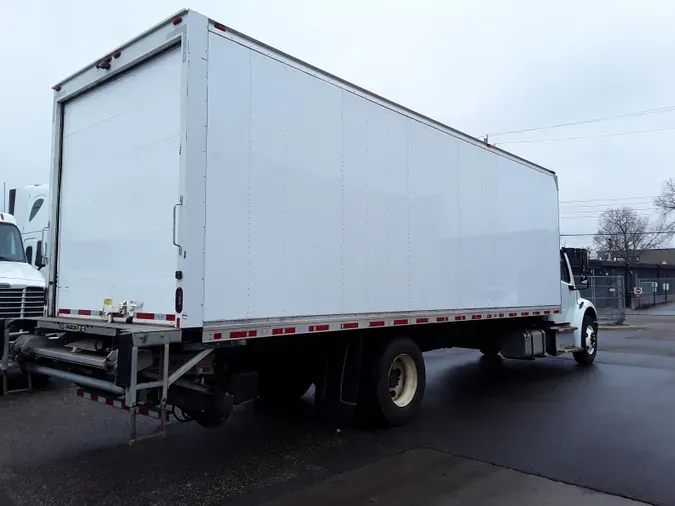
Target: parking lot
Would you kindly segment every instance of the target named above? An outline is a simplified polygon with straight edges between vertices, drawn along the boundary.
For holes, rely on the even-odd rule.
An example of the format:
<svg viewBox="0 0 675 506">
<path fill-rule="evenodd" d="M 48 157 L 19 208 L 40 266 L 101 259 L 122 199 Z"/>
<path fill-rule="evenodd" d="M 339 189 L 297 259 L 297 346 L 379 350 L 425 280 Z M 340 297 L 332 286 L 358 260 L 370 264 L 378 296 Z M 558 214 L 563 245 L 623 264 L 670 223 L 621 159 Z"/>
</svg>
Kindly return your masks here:
<svg viewBox="0 0 675 506">
<path fill-rule="evenodd" d="M 663 505 L 675 505 L 675 441 L 671 436 L 675 407 L 675 332 L 672 317 L 648 315 L 628 318 L 633 328 L 601 332 L 601 351 L 593 368 L 580 368 L 568 357 L 530 361 L 485 362 L 478 352 L 463 350 L 438 351 L 427 354 L 427 392 L 420 418 L 401 428 L 372 432 L 327 426 L 314 417 L 310 398 L 282 413 L 271 413 L 254 403 L 239 408 L 224 427 L 210 431 L 191 424 L 171 423 L 167 438 L 128 447 L 128 414 L 106 406 L 77 398 L 71 385 L 56 382 L 49 390 L 0 398 L 0 504 L 118 504 L 129 501 L 154 504 L 375 504 L 544 504 L 632 504 L 628 499 Z M 147 431 L 152 420 L 142 423 Z"/>
</svg>

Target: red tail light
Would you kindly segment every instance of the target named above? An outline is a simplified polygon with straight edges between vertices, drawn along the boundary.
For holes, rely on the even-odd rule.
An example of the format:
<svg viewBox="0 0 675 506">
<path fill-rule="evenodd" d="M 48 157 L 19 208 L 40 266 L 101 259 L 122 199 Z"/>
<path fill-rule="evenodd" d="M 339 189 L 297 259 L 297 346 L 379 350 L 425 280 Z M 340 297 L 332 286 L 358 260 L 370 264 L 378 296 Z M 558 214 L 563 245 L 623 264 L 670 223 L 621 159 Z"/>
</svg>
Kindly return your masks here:
<svg viewBox="0 0 675 506">
<path fill-rule="evenodd" d="M 183 291 L 181 287 L 177 287 L 175 293 L 175 312 L 178 314 L 182 313 L 183 307 Z"/>
</svg>

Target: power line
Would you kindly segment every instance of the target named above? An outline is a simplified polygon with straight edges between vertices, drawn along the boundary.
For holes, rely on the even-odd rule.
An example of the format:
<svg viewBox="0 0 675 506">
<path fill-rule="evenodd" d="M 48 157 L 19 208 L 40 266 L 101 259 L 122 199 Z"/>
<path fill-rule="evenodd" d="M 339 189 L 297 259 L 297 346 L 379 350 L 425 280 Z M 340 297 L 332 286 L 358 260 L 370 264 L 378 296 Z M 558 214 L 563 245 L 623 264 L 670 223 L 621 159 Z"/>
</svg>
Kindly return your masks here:
<svg viewBox="0 0 675 506">
<path fill-rule="evenodd" d="M 565 221 L 567 222 L 571 221 L 584 220 L 593 220 L 597 221 L 601 218 L 598 216 L 561 216 L 560 219 Z M 658 215 L 650 215 L 650 217 L 654 218 L 658 217 Z"/>
<path fill-rule="evenodd" d="M 562 138 L 546 139 L 537 140 L 535 139 L 515 141 L 506 141 L 493 144 L 496 146 L 506 144 L 542 143 L 556 142 L 577 140 L 581 140 L 614 137 L 620 136 L 641 134 L 674 130 L 675 130 L 675 126 L 669 127 L 655 129 L 639 130 L 606 134 L 593 135 Z"/>
<path fill-rule="evenodd" d="M 487 136 L 495 136 L 529 132 L 547 129 L 552 129 L 583 124 L 587 124 L 624 118 L 641 116 L 645 115 L 672 111 L 675 110 L 675 105 L 671 106 L 668 106 L 622 114 L 618 115 L 601 117 L 585 120 L 569 122 L 532 128 L 499 132 L 495 133 L 487 134 Z"/>
<path fill-rule="evenodd" d="M 584 205 L 570 206 L 560 210 L 562 211 L 560 212 L 567 213 L 579 211 L 584 212 L 605 212 L 603 208 L 612 209 L 611 204 L 605 204 L 603 205 Z M 637 211 L 651 210 L 652 211 L 659 211 L 659 208 L 655 206 L 643 207 L 632 207 L 631 205 L 630 209 Z M 647 203 L 638 203 L 635 205 L 641 206 L 645 206 Z"/>
<path fill-rule="evenodd" d="M 602 218 L 599 216 L 593 216 L 590 215 L 586 216 L 561 216 L 560 218 L 561 222 L 568 224 L 573 221 L 588 220 L 592 220 L 597 222 Z M 656 214 L 651 215 L 647 215 L 646 217 L 654 219 L 654 220 L 660 216 Z"/>
<path fill-rule="evenodd" d="M 622 236 L 625 234 L 619 233 L 579 233 L 575 234 L 560 234 L 561 237 L 579 237 L 600 236 Z M 646 235 L 655 235 L 668 234 L 672 234 L 672 232 L 666 231 L 648 231 L 646 232 L 641 232 L 641 234 Z"/>
<path fill-rule="evenodd" d="M 568 212 L 578 210 L 586 210 L 591 211 L 595 209 L 610 209 L 617 204 L 607 204 L 561 204 L 561 212 Z M 646 202 L 635 202 L 633 203 L 625 204 L 622 206 L 626 206 L 636 210 L 638 210 L 632 206 L 637 205 L 643 206 L 644 205 L 650 205 Z M 653 205 L 649 208 L 654 210 L 659 209 Z"/>
<path fill-rule="evenodd" d="M 658 196 L 641 196 L 639 197 L 624 197 L 610 198 L 594 199 L 580 200 L 560 201 L 560 205 L 561 204 L 584 203 L 593 202 L 614 201 L 633 200 L 648 200 L 646 199 L 652 200 Z"/>
<path fill-rule="evenodd" d="M 612 209 L 610 208 L 602 210 L 592 209 L 564 209 L 560 210 L 560 215 L 564 215 L 568 216 L 577 214 L 582 215 L 590 215 L 599 216 L 608 211 Z M 632 210 L 641 214 L 651 214 L 655 215 L 662 214 L 660 210 L 656 208 L 634 208 L 633 206 Z"/>
</svg>

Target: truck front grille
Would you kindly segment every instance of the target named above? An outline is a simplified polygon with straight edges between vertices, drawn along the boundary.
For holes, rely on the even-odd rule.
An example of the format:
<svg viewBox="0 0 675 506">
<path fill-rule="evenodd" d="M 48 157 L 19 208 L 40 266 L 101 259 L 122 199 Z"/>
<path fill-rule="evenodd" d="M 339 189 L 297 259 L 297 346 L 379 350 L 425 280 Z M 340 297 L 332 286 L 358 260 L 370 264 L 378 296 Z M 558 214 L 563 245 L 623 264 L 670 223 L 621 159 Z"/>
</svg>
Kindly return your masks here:
<svg viewBox="0 0 675 506">
<path fill-rule="evenodd" d="M 38 317 L 44 315 L 44 303 L 45 289 L 38 287 L 28 287 L 24 288 L 0 288 L 0 319 L 20 318 L 31 317 Z"/>
</svg>

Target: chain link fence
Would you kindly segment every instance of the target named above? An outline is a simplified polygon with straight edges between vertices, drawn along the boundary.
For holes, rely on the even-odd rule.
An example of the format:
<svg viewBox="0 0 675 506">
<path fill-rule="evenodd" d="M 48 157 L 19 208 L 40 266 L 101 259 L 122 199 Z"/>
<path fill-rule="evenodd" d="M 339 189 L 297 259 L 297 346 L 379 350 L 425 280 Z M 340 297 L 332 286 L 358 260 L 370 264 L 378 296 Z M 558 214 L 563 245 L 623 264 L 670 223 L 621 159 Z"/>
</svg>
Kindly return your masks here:
<svg viewBox="0 0 675 506">
<path fill-rule="evenodd" d="M 588 298 L 596 306 L 599 321 L 606 323 L 621 324 L 625 321 L 626 315 L 626 300 L 624 284 L 624 280 L 622 276 L 591 276 L 589 279 L 589 288 L 581 293 L 582 297 Z"/>
<path fill-rule="evenodd" d="M 675 301 L 675 279 L 671 278 L 661 279 L 637 279 L 636 287 L 642 288 L 642 292 L 640 296 L 634 296 L 632 305 L 634 309 L 644 308 Z"/>
</svg>

